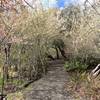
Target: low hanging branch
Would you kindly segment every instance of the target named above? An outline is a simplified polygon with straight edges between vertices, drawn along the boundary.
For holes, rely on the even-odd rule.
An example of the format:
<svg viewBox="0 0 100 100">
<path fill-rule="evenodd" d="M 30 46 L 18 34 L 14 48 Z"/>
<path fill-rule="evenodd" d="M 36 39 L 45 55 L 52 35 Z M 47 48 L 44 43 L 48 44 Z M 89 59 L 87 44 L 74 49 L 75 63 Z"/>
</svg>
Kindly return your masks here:
<svg viewBox="0 0 100 100">
<path fill-rule="evenodd" d="M 24 1 L 27 5 L 33 9 L 35 8 L 31 5 L 25 0 Z"/>
<path fill-rule="evenodd" d="M 94 6 L 94 4 L 93 6 L 89 0 L 85 0 L 84 5 L 86 5 L 86 3 L 90 3 L 89 4 L 96 12 L 100 17 L 100 14 Z"/>
</svg>

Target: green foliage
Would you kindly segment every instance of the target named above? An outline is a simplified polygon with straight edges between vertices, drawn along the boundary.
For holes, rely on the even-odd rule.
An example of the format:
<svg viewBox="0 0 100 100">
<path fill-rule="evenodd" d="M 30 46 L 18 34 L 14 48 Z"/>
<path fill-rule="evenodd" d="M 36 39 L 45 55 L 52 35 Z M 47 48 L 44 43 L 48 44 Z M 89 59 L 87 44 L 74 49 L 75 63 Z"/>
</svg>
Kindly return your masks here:
<svg viewBox="0 0 100 100">
<path fill-rule="evenodd" d="M 13 84 L 16 86 L 18 85 L 22 85 L 24 82 L 21 80 L 13 80 L 12 83 Z"/>
<path fill-rule="evenodd" d="M 52 45 L 53 47 L 57 47 L 64 48 L 65 46 L 65 45 L 63 40 L 58 38 L 59 39 L 54 39 Z"/>
<path fill-rule="evenodd" d="M 67 71 L 78 70 L 86 70 L 88 67 L 88 65 L 76 60 L 70 60 L 72 61 L 67 61 L 64 66 L 65 67 Z"/>
</svg>

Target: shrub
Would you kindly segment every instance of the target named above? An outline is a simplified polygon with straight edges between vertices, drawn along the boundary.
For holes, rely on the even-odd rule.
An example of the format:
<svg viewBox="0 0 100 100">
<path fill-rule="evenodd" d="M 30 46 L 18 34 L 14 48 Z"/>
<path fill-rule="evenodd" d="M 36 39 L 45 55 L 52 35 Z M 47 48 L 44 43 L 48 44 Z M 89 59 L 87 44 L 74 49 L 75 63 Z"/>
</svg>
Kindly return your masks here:
<svg viewBox="0 0 100 100">
<path fill-rule="evenodd" d="M 66 62 L 64 67 L 65 67 L 67 71 L 78 70 L 86 70 L 88 67 L 89 66 L 85 63 L 83 63 L 77 60 L 70 60 L 72 61 L 68 61 Z"/>
</svg>

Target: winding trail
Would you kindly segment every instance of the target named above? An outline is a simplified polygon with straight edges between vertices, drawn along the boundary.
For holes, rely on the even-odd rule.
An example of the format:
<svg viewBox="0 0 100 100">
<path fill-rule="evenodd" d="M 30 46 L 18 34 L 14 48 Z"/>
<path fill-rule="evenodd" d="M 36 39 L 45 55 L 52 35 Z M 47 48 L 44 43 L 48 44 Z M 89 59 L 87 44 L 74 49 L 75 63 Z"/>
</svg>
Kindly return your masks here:
<svg viewBox="0 0 100 100">
<path fill-rule="evenodd" d="M 63 65 L 64 67 L 64 61 L 62 60 L 55 60 L 57 61 L 53 61 L 49 62 L 49 66 L 47 74 L 42 78 L 39 80 L 31 84 L 30 88 L 26 89 L 24 93 L 25 99 L 26 100 L 74 100 L 66 90 L 64 86 L 67 81 L 69 81 L 69 78 L 71 77 L 69 77 L 67 72 L 65 71 Z"/>
</svg>

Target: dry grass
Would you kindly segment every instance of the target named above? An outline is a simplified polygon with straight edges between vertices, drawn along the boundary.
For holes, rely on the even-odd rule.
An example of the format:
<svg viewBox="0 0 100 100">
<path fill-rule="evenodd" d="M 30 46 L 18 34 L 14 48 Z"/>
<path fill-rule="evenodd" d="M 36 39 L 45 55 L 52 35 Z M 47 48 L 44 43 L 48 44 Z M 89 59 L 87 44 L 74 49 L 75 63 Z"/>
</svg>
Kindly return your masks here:
<svg viewBox="0 0 100 100">
<path fill-rule="evenodd" d="M 76 99 L 77 97 L 77 100 L 82 100 L 80 99 L 89 100 L 100 100 L 100 76 L 99 76 L 96 78 L 95 79 L 91 78 L 89 74 L 88 73 L 84 73 L 74 72 L 76 73 L 72 73 L 71 76 L 71 81 L 69 83 L 65 84 L 65 86 L 68 92 L 69 91 Z"/>
<path fill-rule="evenodd" d="M 7 100 L 24 100 L 23 94 L 20 92 L 16 92 L 18 93 L 13 93 L 8 95 L 7 98 Z"/>
</svg>

